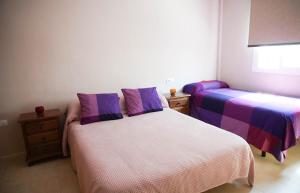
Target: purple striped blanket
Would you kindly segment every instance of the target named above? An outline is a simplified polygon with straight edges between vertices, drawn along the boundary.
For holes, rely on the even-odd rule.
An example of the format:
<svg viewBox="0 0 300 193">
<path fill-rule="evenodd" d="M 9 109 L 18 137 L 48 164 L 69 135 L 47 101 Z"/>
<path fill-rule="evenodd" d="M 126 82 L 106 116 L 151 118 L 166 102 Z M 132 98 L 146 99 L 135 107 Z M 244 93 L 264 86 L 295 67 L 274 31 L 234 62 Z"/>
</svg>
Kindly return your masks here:
<svg viewBox="0 0 300 193">
<path fill-rule="evenodd" d="M 286 156 L 286 150 L 296 144 L 296 140 L 300 135 L 300 99 L 274 95 L 237 90 L 226 88 L 199 91 L 193 94 L 191 98 L 191 116 L 213 125 L 234 133 L 242 137 L 249 143 L 261 150 L 273 154 L 276 159 L 283 162 Z"/>
</svg>

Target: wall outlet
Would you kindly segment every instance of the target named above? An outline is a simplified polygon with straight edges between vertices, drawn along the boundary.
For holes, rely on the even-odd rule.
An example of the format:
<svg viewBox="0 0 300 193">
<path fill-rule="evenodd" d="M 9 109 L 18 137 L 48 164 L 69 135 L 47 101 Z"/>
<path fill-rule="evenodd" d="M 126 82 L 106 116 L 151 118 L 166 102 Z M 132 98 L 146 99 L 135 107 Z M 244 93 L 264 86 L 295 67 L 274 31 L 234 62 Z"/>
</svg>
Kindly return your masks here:
<svg viewBox="0 0 300 193">
<path fill-rule="evenodd" d="M 0 127 L 3 127 L 8 125 L 8 121 L 6 120 L 0 120 Z"/>
</svg>

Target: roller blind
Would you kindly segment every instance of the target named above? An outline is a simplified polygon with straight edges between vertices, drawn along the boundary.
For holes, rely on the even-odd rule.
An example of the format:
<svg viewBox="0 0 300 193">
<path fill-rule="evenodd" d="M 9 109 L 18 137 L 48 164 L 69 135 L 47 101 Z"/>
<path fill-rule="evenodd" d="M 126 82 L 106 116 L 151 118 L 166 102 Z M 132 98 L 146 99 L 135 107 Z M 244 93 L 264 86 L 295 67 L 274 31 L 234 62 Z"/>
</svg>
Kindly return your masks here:
<svg viewBox="0 0 300 193">
<path fill-rule="evenodd" d="M 300 0 L 251 0 L 251 13 L 250 20 L 249 39 L 248 46 L 251 47 L 260 46 L 275 45 L 279 45 L 300 44 Z"/>
</svg>

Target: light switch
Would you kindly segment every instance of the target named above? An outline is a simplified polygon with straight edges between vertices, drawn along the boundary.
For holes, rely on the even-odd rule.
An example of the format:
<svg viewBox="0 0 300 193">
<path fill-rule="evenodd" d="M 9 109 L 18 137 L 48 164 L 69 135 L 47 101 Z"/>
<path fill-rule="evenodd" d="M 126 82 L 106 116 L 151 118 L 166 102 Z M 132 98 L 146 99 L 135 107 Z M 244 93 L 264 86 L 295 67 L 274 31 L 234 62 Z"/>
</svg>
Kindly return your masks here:
<svg viewBox="0 0 300 193">
<path fill-rule="evenodd" d="M 165 84 L 168 84 L 175 81 L 175 78 L 171 77 L 165 80 Z"/>
<path fill-rule="evenodd" d="M 8 125 L 8 121 L 6 120 L 0 120 L 0 127 L 3 127 Z"/>
</svg>

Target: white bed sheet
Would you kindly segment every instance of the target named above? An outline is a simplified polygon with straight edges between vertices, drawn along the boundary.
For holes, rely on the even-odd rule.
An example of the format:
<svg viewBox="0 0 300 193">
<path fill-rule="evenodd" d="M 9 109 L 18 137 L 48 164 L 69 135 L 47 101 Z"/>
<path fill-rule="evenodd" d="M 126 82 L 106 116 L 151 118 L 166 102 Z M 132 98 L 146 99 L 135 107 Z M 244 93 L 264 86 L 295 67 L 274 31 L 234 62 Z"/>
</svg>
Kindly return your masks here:
<svg viewBox="0 0 300 193">
<path fill-rule="evenodd" d="M 236 135 L 177 112 L 171 109 L 166 108 L 162 111 L 116 120 L 93 123 L 86 125 L 80 125 L 78 121 L 69 124 L 67 137 L 71 152 L 72 161 L 78 176 L 81 193 L 180 193 L 198 193 L 237 179 L 245 178 L 252 186 L 254 178 L 254 161 L 250 147 L 244 140 Z"/>
</svg>

